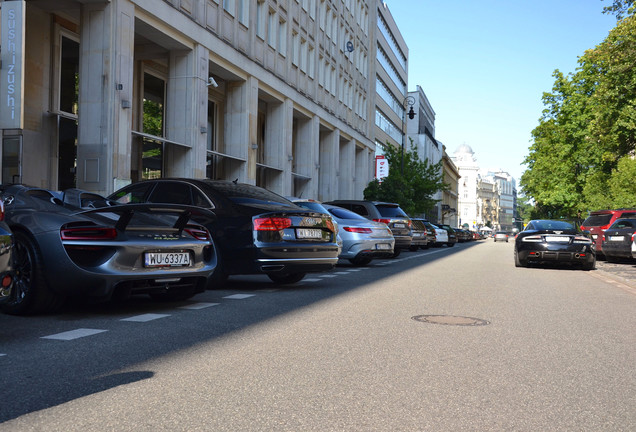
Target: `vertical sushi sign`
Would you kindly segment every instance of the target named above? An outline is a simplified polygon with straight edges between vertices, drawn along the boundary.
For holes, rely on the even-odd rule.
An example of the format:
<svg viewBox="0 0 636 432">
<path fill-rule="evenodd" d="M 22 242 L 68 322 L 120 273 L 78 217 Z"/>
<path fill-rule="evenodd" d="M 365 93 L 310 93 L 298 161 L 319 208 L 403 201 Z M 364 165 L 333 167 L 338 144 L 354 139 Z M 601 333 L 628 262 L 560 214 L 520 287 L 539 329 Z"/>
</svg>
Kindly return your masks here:
<svg viewBox="0 0 636 432">
<path fill-rule="evenodd" d="M 388 161 L 384 155 L 376 155 L 376 171 L 375 176 L 380 182 L 389 175 L 389 166 Z"/>
<path fill-rule="evenodd" d="M 1 3 L 0 40 L 0 59 L 1 63 L 0 76 L 0 129 L 23 129 L 24 62 L 25 14 L 25 1 L 5 1 Z"/>
</svg>

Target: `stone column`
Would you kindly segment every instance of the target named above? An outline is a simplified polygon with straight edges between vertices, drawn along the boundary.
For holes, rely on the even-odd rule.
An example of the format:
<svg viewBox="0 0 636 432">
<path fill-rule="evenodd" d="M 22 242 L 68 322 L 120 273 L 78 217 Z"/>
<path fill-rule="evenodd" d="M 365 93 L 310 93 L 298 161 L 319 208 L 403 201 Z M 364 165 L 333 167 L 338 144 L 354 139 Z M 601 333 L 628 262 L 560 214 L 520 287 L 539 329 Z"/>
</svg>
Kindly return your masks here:
<svg viewBox="0 0 636 432">
<path fill-rule="evenodd" d="M 326 201 L 338 199 L 337 173 L 339 154 L 339 140 L 340 136 L 338 128 L 333 130 L 320 133 L 319 178 L 319 194 L 318 199 L 321 201 Z"/>
<path fill-rule="evenodd" d="M 339 148 L 339 160 L 337 184 L 338 188 L 338 194 L 336 198 L 341 199 L 354 199 L 355 163 L 355 142 L 352 140 L 347 140 L 345 141 L 341 141 Z"/>
<path fill-rule="evenodd" d="M 255 184 L 256 174 L 257 142 L 258 102 L 258 79 L 249 76 L 245 82 L 229 82 L 227 86 L 227 92 L 224 117 L 224 132 L 223 139 L 226 153 L 244 161 L 235 160 L 227 164 L 227 177 L 232 180 L 237 179 L 241 182 Z"/>
<path fill-rule="evenodd" d="M 106 3 L 89 3 L 82 6 L 79 84 L 79 118 L 77 156 L 77 187 L 104 194 L 109 194 L 116 188 L 130 182 L 131 125 L 132 117 L 134 34 L 134 5 L 126 0 Z"/>
<path fill-rule="evenodd" d="M 202 45 L 196 45 L 193 50 L 185 51 L 171 51 L 169 59 L 169 78 L 167 88 L 166 119 L 166 139 L 184 145 L 169 144 L 165 145 L 166 176 L 175 177 L 184 177 L 205 178 L 206 170 L 206 140 L 207 108 L 208 94 L 207 90 L 208 68 L 208 51 Z"/>
</svg>

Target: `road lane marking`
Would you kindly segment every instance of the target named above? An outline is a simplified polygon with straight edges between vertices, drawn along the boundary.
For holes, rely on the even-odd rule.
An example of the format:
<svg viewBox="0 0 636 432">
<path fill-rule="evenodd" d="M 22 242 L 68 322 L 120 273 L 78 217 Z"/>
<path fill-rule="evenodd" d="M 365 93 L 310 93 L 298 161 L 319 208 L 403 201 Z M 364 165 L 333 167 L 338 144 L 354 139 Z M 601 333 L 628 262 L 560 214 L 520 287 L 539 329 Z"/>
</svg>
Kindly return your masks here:
<svg viewBox="0 0 636 432">
<path fill-rule="evenodd" d="M 306 278 L 308 279 L 303 279 L 302 282 L 318 282 L 322 280 L 319 278 Z"/>
<path fill-rule="evenodd" d="M 335 274 L 323 274 L 325 275 L 320 275 L 321 278 L 332 278 L 338 276 Z"/>
<path fill-rule="evenodd" d="M 121 321 L 136 322 L 148 322 L 154 320 L 171 316 L 172 315 L 166 314 L 154 314 L 150 313 L 148 314 L 144 314 L 127 318 L 121 319 Z"/>
<path fill-rule="evenodd" d="M 179 307 L 180 309 L 197 310 L 219 305 L 219 303 L 196 302 L 188 305 Z"/>
<path fill-rule="evenodd" d="M 41 338 L 45 339 L 60 340 L 64 340 L 68 341 L 83 337 L 90 336 L 104 332 L 109 331 L 107 330 L 81 328 L 79 329 L 73 330 L 52 335 L 41 337 Z"/>
<path fill-rule="evenodd" d="M 225 299 L 244 299 L 255 296 L 252 294 L 236 294 L 232 295 L 223 297 Z"/>
</svg>

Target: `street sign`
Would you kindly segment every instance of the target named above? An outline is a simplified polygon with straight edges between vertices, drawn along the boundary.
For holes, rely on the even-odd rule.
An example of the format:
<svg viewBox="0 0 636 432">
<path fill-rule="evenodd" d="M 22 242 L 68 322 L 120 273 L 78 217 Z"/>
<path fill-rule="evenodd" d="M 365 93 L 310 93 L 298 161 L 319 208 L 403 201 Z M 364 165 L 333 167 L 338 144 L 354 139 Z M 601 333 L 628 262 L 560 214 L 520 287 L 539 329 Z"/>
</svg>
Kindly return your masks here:
<svg viewBox="0 0 636 432">
<path fill-rule="evenodd" d="M 388 161 L 384 155 L 377 155 L 376 158 L 376 178 L 381 181 L 383 181 L 381 180 L 389 175 L 389 166 Z"/>
</svg>

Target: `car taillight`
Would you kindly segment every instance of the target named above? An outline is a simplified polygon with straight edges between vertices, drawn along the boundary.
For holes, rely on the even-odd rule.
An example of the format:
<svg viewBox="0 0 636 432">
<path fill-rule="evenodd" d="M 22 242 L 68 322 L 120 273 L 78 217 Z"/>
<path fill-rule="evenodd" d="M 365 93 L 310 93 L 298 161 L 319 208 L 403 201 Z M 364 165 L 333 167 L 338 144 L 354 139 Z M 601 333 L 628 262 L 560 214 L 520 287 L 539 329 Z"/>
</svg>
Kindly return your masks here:
<svg viewBox="0 0 636 432">
<path fill-rule="evenodd" d="M 332 220 L 331 219 L 327 219 L 326 222 L 327 227 L 330 231 L 334 232 L 338 231 L 337 230 L 334 225 Z"/>
<path fill-rule="evenodd" d="M 291 226 L 292 222 L 290 218 L 271 217 L 269 218 L 255 218 L 253 221 L 254 231 L 277 231 L 282 230 Z"/>
<path fill-rule="evenodd" d="M 0 221 L 3 221 L 4 219 L 5 212 L 4 211 L 4 203 L 1 199 L 0 201 Z"/>
<path fill-rule="evenodd" d="M 373 219 L 374 221 L 387 224 L 388 226 L 390 223 L 390 219 Z"/>
<path fill-rule="evenodd" d="M 372 232 L 372 229 L 368 228 L 358 227 L 343 227 L 344 230 L 348 232 L 357 233 L 362 233 L 367 234 Z"/>
<path fill-rule="evenodd" d="M 85 227 L 81 228 L 71 228 L 61 229 L 60 234 L 62 240 L 77 240 L 81 241 L 102 240 L 114 240 L 117 236 L 117 230 L 113 228 L 93 227 Z"/>
<path fill-rule="evenodd" d="M 207 229 L 200 227 L 188 227 L 184 229 L 188 233 L 193 237 L 199 240 L 201 240 L 205 241 L 210 240 L 210 235 Z"/>
</svg>

